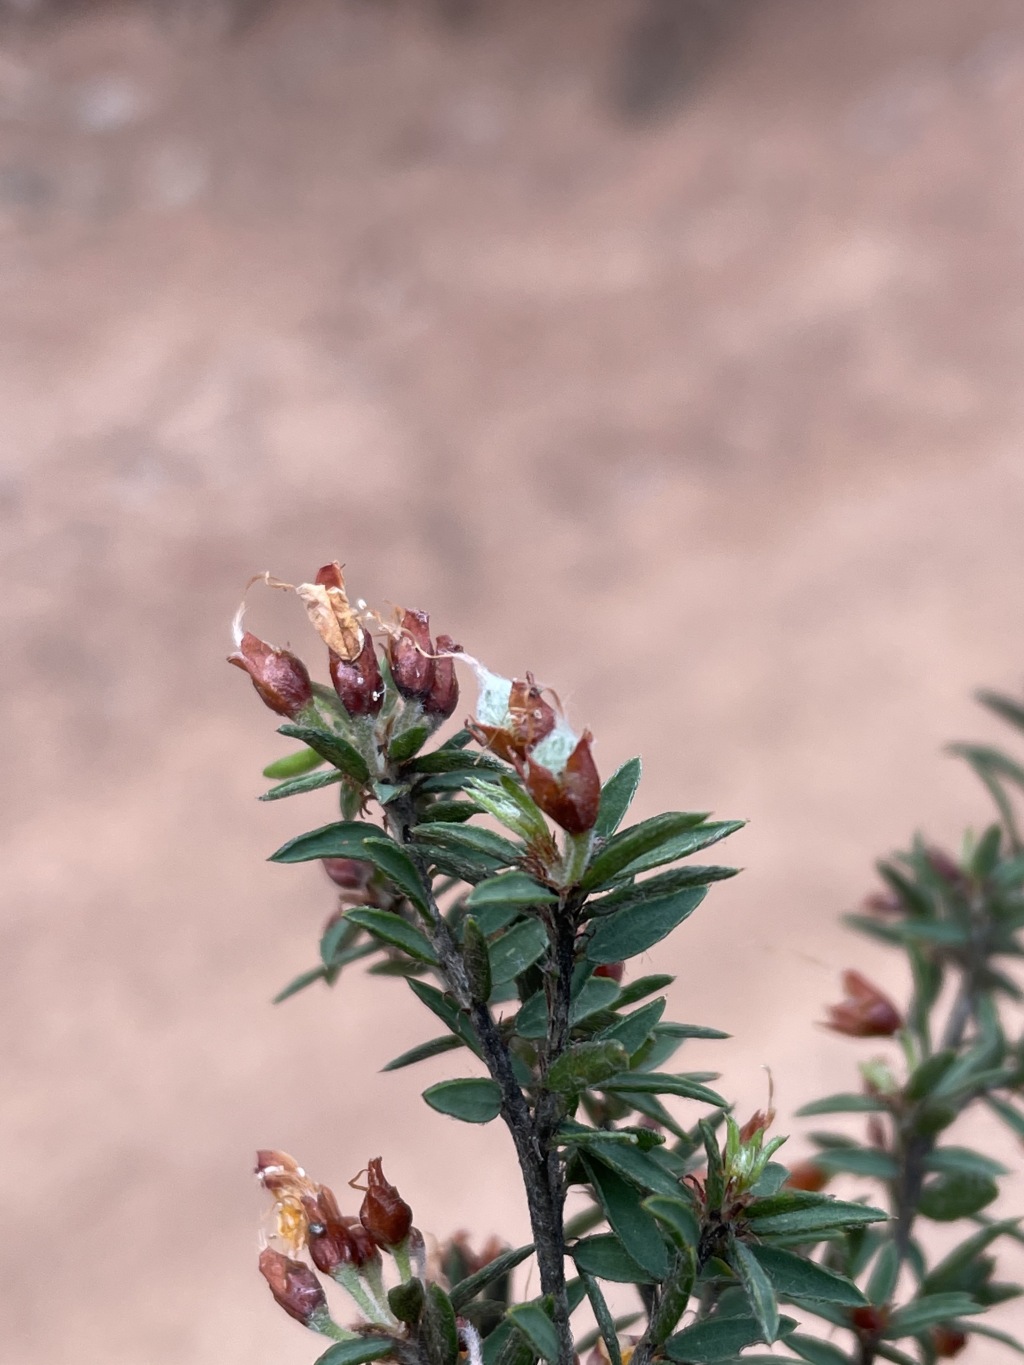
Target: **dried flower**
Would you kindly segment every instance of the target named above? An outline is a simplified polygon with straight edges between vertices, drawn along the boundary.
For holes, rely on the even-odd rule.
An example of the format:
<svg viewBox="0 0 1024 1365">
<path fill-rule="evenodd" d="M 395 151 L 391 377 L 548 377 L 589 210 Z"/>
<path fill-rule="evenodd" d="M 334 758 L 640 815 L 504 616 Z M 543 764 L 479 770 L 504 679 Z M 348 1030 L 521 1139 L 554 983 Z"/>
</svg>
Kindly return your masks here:
<svg viewBox="0 0 1024 1365">
<path fill-rule="evenodd" d="M 408 698 L 422 699 L 430 693 L 434 681 L 435 671 L 434 651 L 429 632 L 429 614 L 405 609 L 399 629 L 389 636 L 388 647 L 389 661 L 395 684 L 401 694 Z"/>
<path fill-rule="evenodd" d="M 592 828 L 597 818 L 601 791 L 600 778 L 589 747 L 593 736 L 586 730 L 561 769 L 554 772 L 537 759 L 535 751 L 515 763 L 528 791 L 542 811 L 570 834 L 579 835 Z"/>
<path fill-rule="evenodd" d="M 369 631 L 364 631 L 361 652 L 352 660 L 346 660 L 332 650 L 329 654 L 329 671 L 336 692 L 346 712 L 353 717 L 378 715 L 382 707 L 385 694 L 385 689 L 374 642 Z"/>
<path fill-rule="evenodd" d="M 360 1210 L 360 1221 L 376 1244 L 384 1248 L 390 1248 L 403 1242 L 409 1233 L 412 1222 L 412 1210 L 399 1194 L 396 1188 L 382 1174 L 382 1158 L 370 1159 L 367 1169 L 368 1186 Z"/>
<path fill-rule="evenodd" d="M 350 605 L 346 594 L 341 567 L 336 561 L 319 569 L 314 584 L 300 584 L 295 590 L 305 606 L 313 626 L 331 652 L 342 661 L 351 662 L 358 659 L 364 647 L 364 631 L 355 612 Z"/>
<path fill-rule="evenodd" d="M 835 1031 L 851 1037 L 888 1037 L 894 1035 L 903 1025 L 903 1020 L 895 1005 L 888 997 L 856 970 L 847 970 L 842 977 L 846 997 L 841 1003 L 829 1007 L 826 1025 Z"/>
<path fill-rule="evenodd" d="M 250 632 L 238 630 L 237 650 L 228 656 L 228 662 L 248 672 L 256 690 L 266 705 L 278 714 L 294 720 L 299 718 L 312 706 L 313 696 L 309 673 L 302 661 L 288 650 L 278 649 L 261 640 Z"/>
<path fill-rule="evenodd" d="M 453 655 L 462 652 L 462 648 L 449 635 L 441 634 L 436 639 L 437 656 L 434 661 L 434 678 L 429 691 L 423 699 L 423 709 L 427 714 L 443 720 L 451 716 L 455 710 L 459 700 L 459 688 Z"/>
<path fill-rule="evenodd" d="M 305 1264 L 268 1247 L 261 1252 L 259 1259 L 259 1270 L 266 1280 L 276 1301 L 291 1317 L 313 1330 L 323 1332 L 330 1329 L 331 1322 L 324 1290 L 313 1270 Z"/>
</svg>

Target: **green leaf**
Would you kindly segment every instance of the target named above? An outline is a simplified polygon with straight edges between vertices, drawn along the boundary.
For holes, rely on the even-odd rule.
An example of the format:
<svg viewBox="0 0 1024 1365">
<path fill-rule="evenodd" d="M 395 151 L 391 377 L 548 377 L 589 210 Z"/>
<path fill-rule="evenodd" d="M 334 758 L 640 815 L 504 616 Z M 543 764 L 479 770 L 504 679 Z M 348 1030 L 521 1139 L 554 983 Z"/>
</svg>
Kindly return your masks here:
<svg viewBox="0 0 1024 1365">
<path fill-rule="evenodd" d="M 545 1079 L 546 1087 L 552 1092 L 565 1095 L 577 1093 L 594 1085 L 623 1070 L 629 1063 L 629 1056 L 620 1041 L 608 1040 L 575 1043 L 554 1060 Z"/>
<path fill-rule="evenodd" d="M 628 1095 L 634 1093 L 670 1094 L 703 1102 L 723 1109 L 728 1108 L 728 1103 L 714 1091 L 682 1074 L 660 1073 L 653 1072 L 644 1074 L 625 1073 L 603 1084 L 601 1088 L 610 1093 Z"/>
<path fill-rule="evenodd" d="M 751 1249 L 733 1237 L 729 1253 L 729 1260 L 742 1285 L 752 1312 L 760 1328 L 765 1342 L 770 1344 L 777 1339 L 779 1327 L 779 1311 L 774 1289 L 765 1271 Z"/>
<path fill-rule="evenodd" d="M 618 1328 L 598 1285 L 591 1275 L 583 1273 L 582 1278 L 594 1315 L 600 1337 L 604 1342 L 610 1365 L 623 1365 L 618 1339 Z M 584 1350 L 582 1342 L 577 1342 L 577 1353 L 582 1359 Z"/>
<path fill-rule="evenodd" d="M 512 981 L 541 957 L 548 945 L 548 937 L 543 925 L 538 920 L 525 920 L 516 924 L 490 944 L 491 973 L 495 987 Z"/>
<path fill-rule="evenodd" d="M 469 895 L 467 904 L 475 911 L 499 905 L 509 905 L 517 907 L 529 907 L 553 904 L 559 899 L 554 893 L 523 872 L 513 871 L 480 882 Z"/>
<path fill-rule="evenodd" d="M 587 944 L 586 953 L 588 960 L 600 964 L 626 960 L 646 951 L 670 933 L 694 911 L 706 895 L 706 887 L 695 887 L 678 893 L 621 910 L 601 920 Z"/>
<path fill-rule="evenodd" d="M 586 901 L 585 912 L 589 917 L 599 918 L 633 906 L 641 905 L 695 887 L 705 887 L 714 882 L 737 876 L 738 869 L 721 866 L 691 865 L 679 867 L 637 882 L 631 882 L 601 897 Z"/>
<path fill-rule="evenodd" d="M 457 1365 L 459 1352 L 457 1327 L 455 1311 L 448 1296 L 440 1285 L 433 1283 L 427 1286 L 421 1325 L 422 1339 L 430 1365 Z"/>
<path fill-rule="evenodd" d="M 965 1270 L 974 1265 L 990 1244 L 1004 1234 L 1015 1235 L 1020 1222 L 1019 1217 L 992 1223 L 966 1239 L 955 1248 L 927 1274 L 922 1284 L 922 1292 L 929 1294 L 961 1288 L 959 1278 Z"/>
<path fill-rule="evenodd" d="M 1024 1347 L 1019 1340 L 1009 1334 L 982 1324 L 971 1323 L 967 1325 L 970 1333 L 975 1336 L 982 1336 L 1008 1346 L 1019 1353 L 1024 1354 Z"/>
<path fill-rule="evenodd" d="M 802 1192 L 790 1191 L 755 1202 L 746 1211 L 746 1216 L 757 1236 L 807 1234 L 809 1238 L 822 1235 L 828 1230 L 888 1220 L 888 1215 L 882 1210 L 866 1205 L 836 1200 L 825 1196 L 807 1195 Z"/>
<path fill-rule="evenodd" d="M 487 940 L 473 916 L 467 916 L 463 928 L 463 954 L 468 982 L 474 1000 L 480 1003 L 486 1002 L 490 997 L 492 989 L 492 974 Z"/>
<path fill-rule="evenodd" d="M 614 1234 L 602 1234 L 582 1239 L 568 1249 L 579 1269 L 607 1281 L 635 1284 L 649 1284 L 655 1282 L 654 1277 L 631 1256 Z"/>
<path fill-rule="evenodd" d="M 551 840 L 544 815 L 533 799 L 517 781 L 505 774 L 496 779 L 469 778 L 468 790 L 486 811 L 529 846 L 535 843 L 547 844 Z"/>
<path fill-rule="evenodd" d="M 411 902 L 425 913 L 429 915 L 429 901 L 420 871 L 413 860 L 401 845 L 386 836 L 367 838 L 364 842 L 365 855 L 382 871 L 388 876 L 395 885 Z"/>
<path fill-rule="evenodd" d="M 844 1173 L 887 1181 L 895 1179 L 899 1176 L 899 1166 L 891 1154 L 872 1148 L 846 1146 L 818 1153 L 814 1159 L 815 1163 L 831 1174 Z"/>
<path fill-rule="evenodd" d="M 619 1041 L 630 1056 L 639 1050 L 651 1035 L 655 1027 L 660 1021 L 667 1003 L 663 997 L 652 1002 L 606 1028 L 597 1035 L 599 1039 Z"/>
<path fill-rule="evenodd" d="M 852 1093 L 838 1093 L 804 1105 L 796 1111 L 796 1117 L 806 1117 L 838 1113 L 880 1112 L 885 1110 L 886 1106 L 876 1096 Z"/>
<path fill-rule="evenodd" d="M 783 1249 L 761 1244 L 751 1246 L 750 1251 L 770 1280 L 779 1294 L 798 1299 L 822 1300 L 848 1306 L 860 1306 L 866 1302 L 864 1295 L 850 1280 L 804 1257 Z"/>
<path fill-rule="evenodd" d="M 415 960 L 436 966 L 438 961 L 436 954 L 430 942 L 423 933 L 394 912 L 368 907 L 356 907 L 346 912 L 345 919 L 370 933 L 375 937 L 403 951 Z"/>
<path fill-rule="evenodd" d="M 633 800 L 642 774 L 642 766 L 640 757 L 635 757 L 622 764 L 602 787 L 599 809 L 594 828 L 595 836 L 606 840 L 615 832 Z"/>
<path fill-rule="evenodd" d="M 479 1294 L 497 1280 L 508 1274 L 534 1252 L 534 1243 L 501 1253 L 478 1270 L 453 1286 L 449 1295 L 454 1308 L 458 1313 Z"/>
<path fill-rule="evenodd" d="M 998 1196 L 998 1188 L 995 1181 L 989 1176 L 963 1173 L 942 1174 L 925 1183 L 918 1200 L 918 1210 L 924 1216 L 936 1221 L 950 1221 L 976 1213 L 993 1201 Z"/>
<path fill-rule="evenodd" d="M 696 1249 L 700 1240 L 700 1225 L 692 1206 L 677 1197 L 669 1198 L 658 1194 L 645 1200 L 643 1205 L 667 1230 L 672 1240 L 679 1249 Z"/>
<path fill-rule="evenodd" d="M 637 861 L 654 852 L 659 852 L 682 834 L 687 834 L 707 820 L 708 813 L 669 812 L 644 821 L 612 836 L 601 851 L 593 858 L 581 885 L 584 890 L 590 890 L 610 882 Z M 668 861 L 676 855 L 671 855 L 658 861 Z"/>
<path fill-rule="evenodd" d="M 422 774 L 438 774 L 464 771 L 470 773 L 484 771 L 506 774 L 510 771 L 507 765 L 490 755 L 475 751 L 467 752 L 445 746 L 426 754 L 418 756 L 409 766 L 409 770 Z"/>
<path fill-rule="evenodd" d="M 341 781 L 344 775 L 335 769 L 324 772 L 318 772 L 279 783 L 260 796 L 260 801 L 271 801 L 323 788 Z"/>
<path fill-rule="evenodd" d="M 273 998 L 272 1003 L 277 1004 L 281 1003 L 292 996 L 300 992 L 318 980 L 323 980 L 326 975 L 326 967 L 321 964 L 316 967 L 303 972 L 296 977 Z"/>
<path fill-rule="evenodd" d="M 605 977 L 589 976 L 572 998 L 570 1009 L 570 1025 L 574 1027 L 586 1019 L 609 1008 L 619 997 L 619 990 L 614 981 Z"/>
<path fill-rule="evenodd" d="M 423 1097 L 429 1105 L 437 1111 L 465 1122 L 483 1124 L 490 1122 L 499 1115 L 501 1107 L 501 1091 L 496 1082 L 487 1078 L 468 1078 L 444 1081 L 433 1085 L 423 1092 Z"/>
<path fill-rule="evenodd" d="M 675 977 L 671 975 L 661 974 L 654 974 L 642 977 L 621 988 L 615 1000 L 613 1008 L 617 1010 L 626 1008 L 644 998 L 666 988 L 674 983 Z"/>
<path fill-rule="evenodd" d="M 311 726 L 287 723 L 278 727 L 278 733 L 300 740 L 357 783 L 364 784 L 369 780 L 370 774 L 366 760 L 348 741 L 328 731 Z"/>
<path fill-rule="evenodd" d="M 893 1313 L 883 1333 L 884 1338 L 892 1340 L 911 1335 L 917 1335 L 928 1327 L 955 1318 L 972 1315 L 984 1311 L 969 1295 L 958 1293 L 940 1293 L 921 1297 Z"/>
<path fill-rule="evenodd" d="M 551 1318 L 538 1303 L 523 1303 L 509 1308 L 506 1314 L 538 1354 L 552 1365 L 558 1365 L 559 1355 L 559 1346 L 557 1333 Z"/>
<path fill-rule="evenodd" d="M 267 765 L 261 772 L 264 777 L 271 780 L 280 780 L 298 778 L 321 766 L 325 761 L 323 757 L 307 746 L 299 750 L 276 760 Z"/>
<path fill-rule="evenodd" d="M 433 821 L 413 827 L 411 832 L 417 843 L 421 841 L 448 848 L 457 853 L 462 852 L 468 856 L 481 855 L 507 866 L 517 863 L 522 856 L 523 850 L 513 842 L 487 829 L 459 822 L 452 823 Z"/>
<path fill-rule="evenodd" d="M 461 1039 L 452 1035 L 445 1035 L 414 1047 L 395 1058 L 382 1068 L 383 1072 L 394 1071 L 458 1048 L 464 1045 Z"/>
<path fill-rule="evenodd" d="M 753 1316 L 738 1315 L 727 1317 L 713 1317 L 688 1327 L 670 1337 L 663 1348 L 670 1359 L 695 1365 L 705 1365 L 737 1356 L 744 1348 L 763 1340 L 761 1327 Z"/>
<path fill-rule="evenodd" d="M 642 1207 L 639 1194 L 629 1183 L 592 1153 L 580 1154 L 587 1174 L 610 1225 L 627 1251 L 657 1281 L 662 1281 L 669 1272 L 669 1260 L 664 1241 L 653 1216 Z"/>
<path fill-rule="evenodd" d="M 850 1357 L 834 1345 L 816 1338 L 797 1333 L 794 1333 L 787 1337 L 786 1344 L 811 1365 L 850 1365 Z"/>
<path fill-rule="evenodd" d="M 956 1052 L 948 1049 L 936 1052 L 919 1063 L 912 1073 L 908 1081 L 905 1092 L 908 1099 L 915 1101 L 921 1100 L 932 1094 L 956 1059 Z"/>
<path fill-rule="evenodd" d="M 987 689 L 982 689 L 974 693 L 975 700 L 988 708 L 1001 718 L 1024 732 L 1024 705 L 1014 699 Z"/>
<path fill-rule="evenodd" d="M 336 857 L 372 861 L 364 848 L 366 838 L 383 838 L 383 832 L 378 826 L 356 821 L 344 821 L 323 826 L 289 840 L 270 857 L 269 861 L 288 864 Z"/>
<path fill-rule="evenodd" d="M 925 1158 L 923 1164 L 925 1170 L 930 1172 L 957 1173 L 996 1177 L 1009 1174 L 1008 1168 L 1000 1162 L 967 1148 L 956 1146 L 949 1146 L 933 1149 Z"/>
<path fill-rule="evenodd" d="M 412 758 L 419 751 L 432 733 L 430 726 L 420 724 L 412 726 L 398 734 L 392 740 L 388 749 L 388 757 L 394 764 L 401 764 Z"/>
<path fill-rule="evenodd" d="M 388 1305 L 392 1312 L 401 1322 L 414 1327 L 418 1325 L 423 1312 L 425 1301 L 425 1290 L 422 1280 L 414 1276 L 408 1280 L 393 1287 L 387 1293 Z"/>
<path fill-rule="evenodd" d="M 420 810 L 419 815 L 422 823 L 440 822 L 449 823 L 461 823 L 481 812 L 482 808 L 474 802 L 466 800 L 438 800 Z"/>
<path fill-rule="evenodd" d="M 1003 1099 L 992 1095 L 987 1095 L 982 1097 L 987 1106 L 1010 1127 L 1011 1131 L 1019 1138 L 1024 1138 L 1024 1115 Z"/>
<path fill-rule="evenodd" d="M 333 1345 L 316 1360 L 314 1365 L 362 1365 L 392 1354 L 394 1350 L 394 1341 L 390 1338 L 375 1336 L 360 1336 L 353 1339 L 339 1342 Z"/>
</svg>

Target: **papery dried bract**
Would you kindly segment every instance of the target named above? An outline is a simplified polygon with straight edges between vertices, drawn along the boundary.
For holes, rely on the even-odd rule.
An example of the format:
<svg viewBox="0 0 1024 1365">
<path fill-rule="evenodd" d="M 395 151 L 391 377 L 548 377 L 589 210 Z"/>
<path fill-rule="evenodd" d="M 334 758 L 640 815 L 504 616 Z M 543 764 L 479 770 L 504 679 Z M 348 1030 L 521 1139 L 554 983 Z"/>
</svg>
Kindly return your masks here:
<svg viewBox="0 0 1024 1365">
<path fill-rule="evenodd" d="M 330 1320 L 325 1293 L 314 1271 L 308 1266 L 269 1247 L 260 1252 L 259 1269 L 266 1280 L 277 1303 L 293 1318 L 308 1327 L 319 1330 Z"/>
<path fill-rule="evenodd" d="M 288 650 L 277 649 L 246 630 L 241 636 L 238 649 L 228 657 L 227 661 L 248 673 L 258 694 L 271 710 L 290 719 L 297 719 L 312 705 L 313 697 L 310 675 L 303 662 Z"/>
<path fill-rule="evenodd" d="M 560 772 L 556 774 L 528 756 L 515 763 L 527 790 L 544 813 L 570 834 L 579 835 L 592 828 L 597 818 L 601 792 L 600 778 L 590 749 L 592 737 L 589 731 L 585 731 Z"/>
<path fill-rule="evenodd" d="M 299 584 L 295 590 L 304 604 L 312 624 L 328 648 L 343 661 L 355 661 L 363 650 L 364 632 L 357 615 L 349 603 L 340 566 L 334 562 L 324 566 L 319 570 L 314 583 Z"/>
</svg>

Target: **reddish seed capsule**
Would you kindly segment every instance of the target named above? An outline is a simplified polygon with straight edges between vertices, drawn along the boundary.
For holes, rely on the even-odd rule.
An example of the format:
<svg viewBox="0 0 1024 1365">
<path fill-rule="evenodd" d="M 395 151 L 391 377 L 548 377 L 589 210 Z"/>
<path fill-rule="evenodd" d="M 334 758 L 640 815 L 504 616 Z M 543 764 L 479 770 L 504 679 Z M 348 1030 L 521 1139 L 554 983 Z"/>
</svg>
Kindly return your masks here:
<svg viewBox="0 0 1024 1365">
<path fill-rule="evenodd" d="M 390 636 L 388 644 L 389 660 L 396 687 L 403 696 L 410 698 L 424 698 L 431 690 L 435 673 L 434 651 L 429 632 L 429 615 L 423 612 L 407 610 L 403 614 L 400 633 Z"/>
<path fill-rule="evenodd" d="M 408 1234 L 412 1223 L 412 1209 L 401 1198 L 396 1188 L 387 1181 L 382 1172 L 382 1158 L 370 1159 L 367 1170 L 367 1189 L 360 1211 L 360 1221 L 377 1245 L 386 1248 L 395 1246 L 404 1241 Z"/>
<path fill-rule="evenodd" d="M 846 997 L 841 1003 L 828 1008 L 827 1026 L 837 1032 L 853 1037 L 892 1037 L 903 1025 L 903 1020 L 894 1003 L 882 992 L 857 971 L 849 970 L 843 973 L 842 979 Z"/>
<path fill-rule="evenodd" d="M 450 655 L 461 651 L 461 646 L 455 643 L 449 635 L 441 634 L 436 639 L 436 650 L 440 656 L 434 660 L 434 677 L 430 690 L 423 700 L 423 709 L 427 714 L 445 719 L 451 716 L 455 710 L 459 700 L 459 689 L 454 660 Z"/>
<path fill-rule="evenodd" d="M 365 890 L 374 873 L 374 865 L 366 861 L 347 858 L 326 858 L 321 861 L 325 871 L 335 885 L 347 890 L 360 891 Z"/>
<path fill-rule="evenodd" d="M 879 1307 L 871 1305 L 866 1305 L 855 1309 L 851 1313 L 851 1322 L 858 1335 L 867 1336 L 878 1336 L 885 1329 L 890 1316 L 888 1307 Z"/>
<path fill-rule="evenodd" d="M 352 717 L 378 715 L 382 707 L 385 691 L 374 642 L 369 632 L 364 630 L 362 649 L 354 661 L 346 661 L 333 651 L 329 651 L 329 669 L 334 688 L 346 711 Z"/>
<path fill-rule="evenodd" d="M 330 1321 L 325 1293 L 313 1270 L 306 1265 L 268 1247 L 261 1252 L 259 1259 L 259 1270 L 266 1280 L 277 1303 L 294 1319 L 315 1330 L 322 1330 L 322 1325 Z"/>
<path fill-rule="evenodd" d="M 600 778 L 590 750 L 592 735 L 586 730 L 569 758 L 563 770 L 557 775 L 527 757 L 516 764 L 528 791 L 542 811 L 569 833 L 579 835 L 592 828 L 597 818 L 601 791 Z"/>
<path fill-rule="evenodd" d="M 939 1325 L 932 1328 L 930 1333 L 931 1343 L 936 1355 L 941 1358 L 951 1358 L 957 1355 L 965 1348 L 968 1338 L 964 1332 L 945 1325 Z"/>
<path fill-rule="evenodd" d="M 830 1178 L 828 1174 L 814 1160 L 805 1160 L 794 1165 L 784 1183 L 786 1188 L 811 1192 L 818 1192 L 824 1188 Z"/>
<path fill-rule="evenodd" d="M 338 1207 L 336 1199 L 330 1188 L 323 1185 L 316 1187 L 316 1192 L 303 1198 L 302 1202 L 307 1221 L 306 1240 L 311 1259 L 321 1272 L 333 1276 L 340 1267 L 356 1262 L 356 1251 L 348 1229 Z"/>
<path fill-rule="evenodd" d="M 310 676 L 303 662 L 289 651 L 277 649 L 247 631 L 241 637 L 238 650 L 228 656 L 228 662 L 248 672 L 258 695 L 271 710 L 290 719 L 297 719 L 311 705 L 313 698 Z"/>
<path fill-rule="evenodd" d="M 625 962 L 619 961 L 600 965 L 595 968 L 593 975 L 597 977 L 602 977 L 610 979 L 617 983 L 621 983 L 624 974 L 625 966 Z"/>
</svg>

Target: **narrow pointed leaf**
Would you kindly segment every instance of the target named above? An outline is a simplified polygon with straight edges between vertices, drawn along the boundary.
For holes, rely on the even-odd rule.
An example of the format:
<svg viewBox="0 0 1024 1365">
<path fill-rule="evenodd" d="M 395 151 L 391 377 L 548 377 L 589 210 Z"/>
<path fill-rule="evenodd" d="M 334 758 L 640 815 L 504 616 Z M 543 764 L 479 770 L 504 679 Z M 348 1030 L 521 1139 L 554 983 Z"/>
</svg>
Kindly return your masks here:
<svg viewBox="0 0 1024 1365">
<path fill-rule="evenodd" d="M 592 1154 L 582 1153 L 582 1160 L 593 1187 L 610 1225 L 629 1254 L 635 1259 L 659 1282 L 668 1274 L 669 1260 L 664 1241 L 653 1216 L 642 1207 L 640 1196 L 633 1186 Z"/>
<path fill-rule="evenodd" d="M 961 1293 L 941 1293 L 921 1297 L 893 1313 L 882 1335 L 887 1339 L 896 1340 L 907 1335 L 916 1335 L 931 1326 L 957 1318 L 975 1314 L 985 1311 L 969 1295 Z"/>
<path fill-rule="evenodd" d="M 568 1249 L 579 1269 L 606 1281 L 637 1284 L 655 1283 L 654 1277 L 629 1254 L 615 1234 L 600 1234 L 581 1240 Z"/>
<path fill-rule="evenodd" d="M 685 1328 L 669 1338 L 663 1350 L 672 1360 L 700 1365 L 709 1365 L 713 1362 L 728 1360 L 739 1355 L 743 1349 L 763 1340 L 761 1328 L 754 1316 L 738 1315 L 726 1317 L 713 1317 Z"/>
<path fill-rule="evenodd" d="M 333 1345 L 315 1361 L 313 1365 L 363 1365 L 392 1354 L 395 1348 L 394 1343 L 391 1339 L 377 1336 L 360 1336 L 353 1339 L 339 1342 Z"/>
<path fill-rule="evenodd" d="M 264 777 L 271 780 L 282 780 L 298 778 L 321 766 L 325 761 L 322 755 L 306 746 L 299 750 L 276 760 L 267 765 L 261 772 Z"/>
<path fill-rule="evenodd" d="M 595 1318 L 600 1336 L 604 1343 L 610 1365 L 623 1365 L 618 1339 L 618 1330 L 605 1299 L 592 1275 L 583 1272 L 581 1276 Z M 582 1359 L 583 1343 L 577 1343 L 577 1351 Z"/>
<path fill-rule="evenodd" d="M 348 858 L 371 861 L 363 845 L 367 838 L 383 838 L 383 832 L 378 826 L 356 821 L 344 821 L 323 826 L 289 840 L 270 857 L 269 861 L 287 864 L 333 857 Z"/>
<path fill-rule="evenodd" d="M 288 723 L 278 727 L 278 733 L 300 740 L 349 777 L 360 783 L 367 783 L 370 775 L 366 760 L 350 743 L 339 736 L 315 727 Z"/>
<path fill-rule="evenodd" d="M 341 781 L 344 775 L 335 769 L 324 772 L 315 772 L 299 777 L 284 781 L 273 787 L 259 797 L 260 801 L 272 801 L 311 791 L 318 790 Z"/>
<path fill-rule="evenodd" d="M 661 1195 L 656 1195 L 644 1201 L 644 1207 L 655 1216 L 666 1229 L 677 1247 L 681 1249 L 696 1249 L 700 1239 L 700 1224 L 691 1205 L 678 1197 L 669 1198 Z"/>
<path fill-rule="evenodd" d="M 642 765 L 640 757 L 635 757 L 622 764 L 602 787 L 599 809 L 594 828 L 595 836 L 606 840 L 615 832 L 633 800 L 642 774 Z"/>
<path fill-rule="evenodd" d="M 538 920 L 524 920 L 514 926 L 492 942 L 490 948 L 491 974 L 495 986 L 510 982 L 540 958 L 548 945 L 548 937 L 543 925 Z"/>
<path fill-rule="evenodd" d="M 743 1287 L 752 1312 L 759 1325 L 764 1341 L 770 1345 L 777 1339 L 779 1327 L 779 1314 L 775 1291 L 769 1278 L 750 1248 L 734 1238 L 730 1248 L 729 1260 Z"/>
<path fill-rule="evenodd" d="M 475 886 L 468 899 L 468 905 L 476 911 L 496 905 L 510 905 L 518 907 L 526 907 L 553 904 L 559 899 L 550 889 L 543 886 L 525 873 L 516 870 L 486 880 Z"/>
<path fill-rule="evenodd" d="M 365 854 L 379 869 L 383 871 L 411 902 L 427 914 L 429 905 L 427 894 L 420 872 L 413 860 L 403 847 L 390 838 L 382 837 L 368 838 L 364 841 Z"/>
<path fill-rule="evenodd" d="M 454 1285 L 449 1294 L 452 1303 L 457 1312 L 462 1310 L 467 1304 L 497 1279 L 508 1274 L 534 1252 L 534 1243 L 503 1252 L 478 1270 Z"/>
<path fill-rule="evenodd" d="M 611 836 L 601 851 L 593 858 L 581 884 L 586 891 L 609 882 L 641 858 L 663 848 L 680 835 L 689 832 L 707 820 L 707 813 L 670 812 L 649 819 Z"/>
<path fill-rule="evenodd" d="M 853 1093 L 838 1093 L 806 1104 L 796 1111 L 797 1117 L 806 1117 L 837 1113 L 881 1112 L 885 1110 L 885 1105 L 875 1096 Z"/>
<path fill-rule="evenodd" d="M 696 887 L 619 911 L 600 920 L 586 947 L 587 959 L 600 964 L 626 960 L 646 951 L 669 934 L 697 908 L 706 895 L 706 887 Z"/>
<path fill-rule="evenodd" d="M 748 1248 L 768 1276 L 778 1293 L 792 1298 L 822 1300 L 852 1307 L 863 1305 L 866 1301 L 862 1292 L 848 1279 L 804 1257 L 783 1249 L 761 1244 Z"/>
<path fill-rule="evenodd" d="M 695 1100 L 721 1108 L 728 1108 L 728 1102 L 714 1091 L 682 1074 L 660 1073 L 624 1073 L 603 1084 L 601 1088 L 609 1092 L 627 1096 L 632 1093 L 668 1094 Z"/>
<path fill-rule="evenodd" d="M 412 1048 L 395 1058 L 382 1068 L 383 1072 L 395 1071 L 460 1047 L 464 1045 L 461 1039 L 449 1034 L 429 1041 Z"/>
<path fill-rule="evenodd" d="M 370 933 L 375 937 L 403 951 L 415 960 L 436 966 L 438 959 L 430 942 L 424 934 L 399 915 L 390 911 L 368 907 L 357 907 L 346 912 L 345 919 Z"/>
<path fill-rule="evenodd" d="M 509 1309 L 507 1315 L 538 1354 L 552 1365 L 558 1365 L 559 1355 L 559 1346 L 557 1333 L 553 1321 L 538 1303 L 517 1304 Z"/>
</svg>

